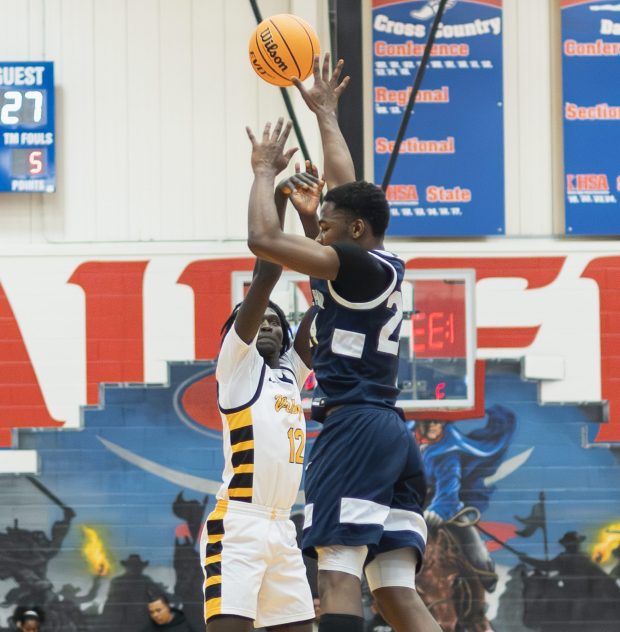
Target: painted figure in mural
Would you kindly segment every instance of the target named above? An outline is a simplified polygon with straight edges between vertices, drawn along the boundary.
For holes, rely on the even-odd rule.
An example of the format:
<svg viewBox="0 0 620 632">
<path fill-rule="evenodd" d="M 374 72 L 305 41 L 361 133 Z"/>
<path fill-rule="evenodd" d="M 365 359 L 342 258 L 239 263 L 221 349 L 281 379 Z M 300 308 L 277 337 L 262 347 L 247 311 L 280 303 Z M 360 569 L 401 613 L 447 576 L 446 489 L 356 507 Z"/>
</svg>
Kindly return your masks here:
<svg viewBox="0 0 620 632">
<path fill-rule="evenodd" d="M 415 590 L 415 575 L 425 548 L 426 528 L 421 509 L 426 489 L 419 452 L 397 409 L 398 336 L 402 319 L 402 296 L 400 290 L 405 262 L 383 249 L 383 237 L 389 221 L 389 206 L 382 190 L 369 182 L 356 182 L 353 161 L 337 120 L 337 103 L 349 80 L 341 80 L 342 59 L 330 74 L 330 57 L 327 53 L 321 70 L 318 56 L 314 63 L 314 85 L 308 90 L 296 82 L 302 98 L 316 116 L 323 145 L 325 176 L 329 189 L 319 215 L 299 213 L 306 237 L 284 233 L 270 195 L 277 174 L 287 166 L 295 150 L 283 150 L 292 127 L 280 118 L 273 128 L 268 123 L 259 139 L 247 128 L 252 147 L 251 163 L 255 175 L 249 203 L 249 247 L 256 255 L 309 275 L 317 314 L 312 324 L 313 364 L 317 380 L 311 416 L 324 425 L 312 449 L 306 472 L 306 514 L 303 548 L 318 556 L 321 612 L 320 631 L 361 632 L 364 625 L 360 582 L 364 569 L 380 610 L 397 631 L 440 630 Z"/>
<path fill-rule="evenodd" d="M 466 434 L 459 430 L 456 424 L 436 420 L 418 421 L 415 425 L 416 435 L 421 451 L 429 488 L 430 501 L 424 512 L 427 523 L 433 529 L 443 525 L 457 541 L 463 554 L 477 574 L 485 589 L 490 592 L 494 591 L 497 581 L 493 561 L 474 524 L 467 520 L 467 510 L 473 507 L 478 517 L 488 506 L 493 487 L 484 484 L 484 479 L 494 473 L 501 462 L 510 444 L 515 428 L 515 416 L 511 411 L 501 405 L 496 405 L 487 410 L 487 422 L 485 426 Z"/>
<path fill-rule="evenodd" d="M 209 499 L 207 495 L 201 501 L 185 499 L 181 491 L 175 499 L 172 506 L 174 515 L 184 521 L 176 527 L 175 536 L 175 543 L 173 563 L 176 579 L 174 587 L 174 596 L 177 603 L 183 604 L 183 611 L 190 624 L 198 629 L 204 628 L 204 607 L 202 595 L 202 587 L 203 579 L 198 548 L 200 535 L 205 511 Z"/>
<path fill-rule="evenodd" d="M 620 589 L 616 584 L 581 548 L 582 543 L 586 540 L 585 536 L 575 531 L 568 531 L 557 541 L 566 549 L 551 560 L 536 559 L 523 554 L 519 556 L 521 561 L 535 569 L 534 573 L 525 578 L 524 599 L 526 606 L 524 623 L 543 632 L 565 632 L 569 630 L 588 630 L 588 632 L 610 632 L 617 629 L 617 623 L 620 618 Z"/>
<path fill-rule="evenodd" d="M 268 299 L 282 272 L 281 266 L 257 259 L 252 281 L 244 300 L 237 305 L 222 328 L 223 338 L 217 363 L 218 404 L 222 419 L 225 466 L 215 508 L 207 517 L 201 540 L 201 554 L 205 577 L 205 615 L 208 632 L 249 632 L 254 626 L 285 631 L 310 632 L 314 609 L 301 551 L 297 546 L 295 526 L 290 518 L 290 511 L 296 500 L 302 476 L 306 433 L 300 391 L 310 371 L 309 331 L 310 313 L 301 321 L 293 342 L 290 327 L 281 308 Z M 288 196 L 300 186 L 307 186 L 299 175 L 276 186 L 270 188 L 269 195 L 282 223 Z"/>
<path fill-rule="evenodd" d="M 15 610 L 11 618 L 11 621 L 17 630 L 24 632 L 39 632 L 40 629 L 45 620 L 45 616 L 42 608 L 34 606 L 18 606 Z"/>
<path fill-rule="evenodd" d="M 107 599 L 98 625 L 98 629 L 114 632 L 134 632 L 142 628 L 148 621 L 148 616 L 144 608 L 139 606 L 148 602 L 148 595 L 153 593 L 166 594 L 165 588 L 142 572 L 150 563 L 141 559 L 140 555 L 130 554 L 127 559 L 121 561 L 121 565 L 125 568 L 125 573 L 111 580 Z"/>
<path fill-rule="evenodd" d="M 11 579 L 18 584 L 7 592 L 4 599 L 5 604 L 12 605 L 23 603 L 39 603 L 45 606 L 56 598 L 52 585 L 47 576 L 49 562 L 57 555 L 68 532 L 76 513 L 70 508 L 63 505 L 63 518 L 53 523 L 50 537 L 43 530 L 28 530 L 20 528 L 16 519 L 14 527 L 7 527 L 6 532 L 0 534 L 0 579 Z"/>
<path fill-rule="evenodd" d="M 166 595 L 162 593 L 150 594 L 147 606 L 150 621 L 143 627 L 141 632 L 156 632 L 160 631 L 181 632 L 194 632 L 187 620 L 183 611 L 171 606 L 169 601 Z"/>
<path fill-rule="evenodd" d="M 64 584 L 58 592 L 56 600 L 51 603 L 49 607 L 49 621 L 45 627 L 46 631 L 56 630 L 59 632 L 86 632 L 91 629 L 87 621 L 87 615 L 81 610 L 81 605 L 91 602 L 95 599 L 99 590 L 102 578 L 102 574 L 95 574 L 91 587 L 86 594 L 80 595 L 80 589 L 70 584 Z"/>
</svg>

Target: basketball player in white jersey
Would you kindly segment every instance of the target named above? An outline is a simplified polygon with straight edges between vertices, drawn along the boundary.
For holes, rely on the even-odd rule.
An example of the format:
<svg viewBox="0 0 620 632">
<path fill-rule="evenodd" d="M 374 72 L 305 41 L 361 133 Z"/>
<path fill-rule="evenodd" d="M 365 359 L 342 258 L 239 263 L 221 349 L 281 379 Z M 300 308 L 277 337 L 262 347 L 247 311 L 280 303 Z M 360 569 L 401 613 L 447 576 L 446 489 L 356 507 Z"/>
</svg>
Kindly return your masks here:
<svg viewBox="0 0 620 632">
<path fill-rule="evenodd" d="M 292 346 L 289 326 L 281 309 L 268 299 L 280 276 L 281 266 L 258 260 L 251 286 L 243 302 L 237 306 L 223 327 L 224 336 L 217 364 L 218 404 L 222 415 L 225 467 L 215 509 L 208 516 L 201 542 L 201 556 L 204 573 L 205 618 L 208 632 L 247 632 L 254 626 L 293 632 L 311 632 L 314 607 L 301 552 L 296 544 L 296 528 L 288 516 L 297 496 L 302 474 L 306 433 L 300 391 L 310 371 L 309 330 L 310 317 L 303 318 Z M 276 192 L 279 210 L 284 207 L 290 187 L 279 186 Z"/>
</svg>

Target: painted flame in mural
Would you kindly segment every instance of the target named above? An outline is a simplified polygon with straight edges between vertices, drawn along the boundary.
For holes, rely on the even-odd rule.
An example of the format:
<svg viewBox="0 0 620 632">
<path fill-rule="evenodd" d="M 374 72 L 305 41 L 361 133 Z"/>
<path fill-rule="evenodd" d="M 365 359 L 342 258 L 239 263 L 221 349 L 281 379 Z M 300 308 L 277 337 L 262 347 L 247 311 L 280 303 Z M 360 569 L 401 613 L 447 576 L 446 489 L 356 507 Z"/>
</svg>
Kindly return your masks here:
<svg viewBox="0 0 620 632">
<path fill-rule="evenodd" d="M 600 530 L 597 543 L 594 546 L 592 552 L 592 560 L 601 564 L 606 563 L 609 559 L 614 549 L 620 545 L 620 522 L 605 526 L 607 527 Z"/>
<path fill-rule="evenodd" d="M 84 536 L 84 540 L 82 548 L 82 554 L 87 561 L 91 572 L 96 575 L 105 576 L 111 571 L 111 562 L 106 552 L 104 544 L 101 538 L 95 529 L 83 525 L 81 528 Z"/>
</svg>

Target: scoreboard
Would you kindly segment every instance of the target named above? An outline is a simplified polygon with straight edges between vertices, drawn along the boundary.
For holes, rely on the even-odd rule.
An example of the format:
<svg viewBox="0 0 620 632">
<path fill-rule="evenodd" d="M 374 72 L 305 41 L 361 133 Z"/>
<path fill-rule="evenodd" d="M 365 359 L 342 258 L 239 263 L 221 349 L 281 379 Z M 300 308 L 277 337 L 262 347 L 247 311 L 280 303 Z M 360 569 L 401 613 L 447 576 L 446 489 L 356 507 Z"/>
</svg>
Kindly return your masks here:
<svg viewBox="0 0 620 632">
<path fill-rule="evenodd" d="M 0 192 L 29 193 L 54 193 L 56 186 L 55 154 L 54 103 L 54 74 L 52 62 L 0 62 Z"/>
</svg>

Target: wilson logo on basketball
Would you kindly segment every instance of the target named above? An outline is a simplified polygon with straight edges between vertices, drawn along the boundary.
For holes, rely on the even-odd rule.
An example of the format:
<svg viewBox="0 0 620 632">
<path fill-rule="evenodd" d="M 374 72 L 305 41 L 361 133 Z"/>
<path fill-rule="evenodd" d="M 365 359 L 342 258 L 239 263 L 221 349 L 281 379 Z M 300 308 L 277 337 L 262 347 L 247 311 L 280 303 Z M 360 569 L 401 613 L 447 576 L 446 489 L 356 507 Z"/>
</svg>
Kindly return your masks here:
<svg viewBox="0 0 620 632">
<path fill-rule="evenodd" d="M 278 46 L 274 40 L 270 28 L 266 27 L 260 34 L 261 41 L 264 43 L 264 49 L 270 56 L 277 67 L 283 71 L 287 71 L 288 67 L 278 54 Z"/>
</svg>

